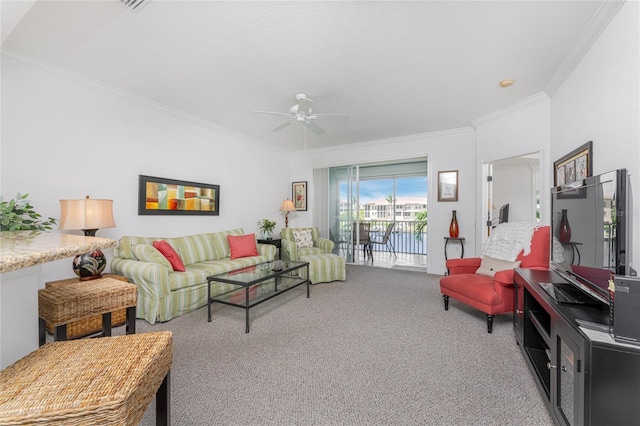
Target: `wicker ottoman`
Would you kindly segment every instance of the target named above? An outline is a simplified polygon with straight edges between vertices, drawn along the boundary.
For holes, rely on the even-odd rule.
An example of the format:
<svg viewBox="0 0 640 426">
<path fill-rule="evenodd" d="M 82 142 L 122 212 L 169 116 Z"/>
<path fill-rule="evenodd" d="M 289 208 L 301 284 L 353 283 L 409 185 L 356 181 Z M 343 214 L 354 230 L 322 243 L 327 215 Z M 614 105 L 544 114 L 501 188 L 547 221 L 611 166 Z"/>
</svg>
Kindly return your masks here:
<svg viewBox="0 0 640 426">
<path fill-rule="evenodd" d="M 135 311 L 137 303 L 137 286 L 114 278 L 103 278 L 90 281 L 78 281 L 61 285 L 51 285 L 44 289 L 38 290 L 39 340 L 40 346 L 46 342 L 45 329 L 47 323 L 54 329 L 54 340 L 67 340 L 67 325 L 98 316 L 102 316 L 102 327 L 103 335 L 111 336 L 111 313 L 119 310 L 126 309 L 127 325 L 127 334 L 135 334 Z"/>
<path fill-rule="evenodd" d="M 300 261 L 309 262 L 309 281 L 313 284 L 322 282 L 341 281 L 346 281 L 346 274 L 345 259 L 334 254 L 312 254 L 310 255 L 304 255 L 300 257 Z M 300 277 L 307 279 L 306 274 L 306 269 L 301 269 Z"/>
<path fill-rule="evenodd" d="M 156 396 L 156 425 L 168 425 L 170 414 L 170 370 L 172 362 L 172 333 L 167 331 L 93 339 L 53 342 L 41 347 L 0 372 L 0 424 L 95 425 L 137 425 L 143 416 L 151 400 Z"/>
</svg>

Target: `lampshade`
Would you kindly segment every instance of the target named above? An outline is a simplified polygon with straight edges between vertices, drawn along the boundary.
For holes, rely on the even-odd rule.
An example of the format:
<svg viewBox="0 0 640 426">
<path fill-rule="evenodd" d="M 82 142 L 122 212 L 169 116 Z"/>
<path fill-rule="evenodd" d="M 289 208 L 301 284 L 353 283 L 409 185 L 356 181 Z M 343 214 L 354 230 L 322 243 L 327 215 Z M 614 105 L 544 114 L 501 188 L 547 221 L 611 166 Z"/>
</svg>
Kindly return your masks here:
<svg viewBox="0 0 640 426">
<path fill-rule="evenodd" d="M 90 199 L 88 195 L 86 199 L 74 200 L 60 200 L 61 208 L 61 216 L 59 230 L 95 230 L 105 228 L 115 227 L 112 205 L 114 201 L 105 199 Z"/>
<path fill-rule="evenodd" d="M 87 195 L 85 199 L 77 200 L 60 200 L 61 208 L 60 230 L 82 230 L 86 236 L 95 236 L 96 231 L 101 228 L 115 227 L 112 207 L 113 201 L 104 199 L 91 199 Z M 73 261 L 73 267 L 74 273 L 78 276 L 81 281 L 101 278 L 101 272 L 106 268 L 106 257 L 99 249 L 94 251 L 76 256 Z"/>
<path fill-rule="evenodd" d="M 295 207 L 291 199 L 284 199 L 280 207 L 280 211 L 290 212 L 291 211 L 295 211 Z"/>
<path fill-rule="evenodd" d="M 289 212 L 294 211 L 295 211 L 295 207 L 293 203 L 290 199 L 284 199 L 282 203 L 280 209 L 280 211 L 284 211 L 285 213 L 285 227 L 288 228 L 288 218 Z"/>
</svg>

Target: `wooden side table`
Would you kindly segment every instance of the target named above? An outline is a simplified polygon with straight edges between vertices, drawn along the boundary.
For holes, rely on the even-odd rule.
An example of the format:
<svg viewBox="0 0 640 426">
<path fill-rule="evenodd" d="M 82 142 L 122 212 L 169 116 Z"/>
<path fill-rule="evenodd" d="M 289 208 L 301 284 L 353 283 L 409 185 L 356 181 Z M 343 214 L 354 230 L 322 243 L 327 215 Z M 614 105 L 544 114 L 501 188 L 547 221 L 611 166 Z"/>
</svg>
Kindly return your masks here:
<svg viewBox="0 0 640 426">
<path fill-rule="evenodd" d="M 127 329 L 127 334 L 135 334 L 135 311 L 137 303 L 137 286 L 124 281 L 106 276 L 99 279 L 88 281 L 80 281 L 76 279 L 65 280 L 48 283 L 47 287 L 38 291 L 39 338 L 40 344 L 44 344 L 46 336 L 45 328 L 48 322 L 53 332 L 55 340 L 63 340 L 80 337 L 102 331 L 103 335 L 111 336 L 112 312 L 125 310 Z M 75 328 L 75 334 L 68 335 L 68 327 L 73 323 Z"/>
<path fill-rule="evenodd" d="M 274 245 L 278 250 L 278 259 L 281 259 L 280 251 L 281 249 L 281 240 L 280 238 L 276 238 L 274 239 L 257 239 L 257 242 L 261 244 L 267 244 Z"/>
</svg>

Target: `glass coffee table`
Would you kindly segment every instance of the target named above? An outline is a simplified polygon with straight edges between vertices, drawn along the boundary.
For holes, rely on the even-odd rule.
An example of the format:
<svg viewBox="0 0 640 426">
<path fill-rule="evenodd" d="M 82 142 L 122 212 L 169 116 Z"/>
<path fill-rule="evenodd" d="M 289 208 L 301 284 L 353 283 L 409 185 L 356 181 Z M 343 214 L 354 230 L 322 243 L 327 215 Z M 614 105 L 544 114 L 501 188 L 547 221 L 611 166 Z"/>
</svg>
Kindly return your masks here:
<svg viewBox="0 0 640 426">
<path fill-rule="evenodd" d="M 306 276 L 309 277 L 309 262 L 285 261 L 276 260 L 258 264 L 207 277 L 208 285 L 208 322 L 211 322 L 211 303 L 219 303 L 245 309 L 246 333 L 250 331 L 249 312 L 250 308 L 305 283 L 307 284 L 307 298 L 310 298 L 310 282 L 297 275 L 302 268 L 306 268 Z M 211 297 L 211 285 L 215 282 L 230 284 L 237 286 L 217 296 Z"/>
</svg>

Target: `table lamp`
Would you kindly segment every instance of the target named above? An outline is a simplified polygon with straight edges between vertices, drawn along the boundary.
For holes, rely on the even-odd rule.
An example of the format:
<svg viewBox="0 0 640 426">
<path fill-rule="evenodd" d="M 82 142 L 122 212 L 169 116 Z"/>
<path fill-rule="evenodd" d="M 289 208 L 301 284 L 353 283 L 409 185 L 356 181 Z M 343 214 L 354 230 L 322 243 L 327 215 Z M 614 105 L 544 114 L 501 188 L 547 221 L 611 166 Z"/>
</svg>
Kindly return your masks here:
<svg viewBox="0 0 640 426">
<path fill-rule="evenodd" d="M 282 203 L 279 210 L 282 211 L 286 212 L 285 217 L 285 227 L 288 228 L 288 218 L 289 212 L 294 211 L 296 210 L 292 200 L 288 199 L 284 199 Z"/>
<path fill-rule="evenodd" d="M 61 208 L 60 230 L 82 230 L 85 236 L 95 237 L 96 231 L 101 228 L 115 227 L 115 223 L 112 208 L 113 201 L 104 199 L 91 199 L 87 195 L 85 199 L 77 200 L 60 200 Z M 73 261 L 73 269 L 75 273 L 82 281 L 100 278 L 102 272 L 106 266 L 106 259 L 101 250 L 96 250 L 91 252 L 76 256 Z"/>
</svg>

